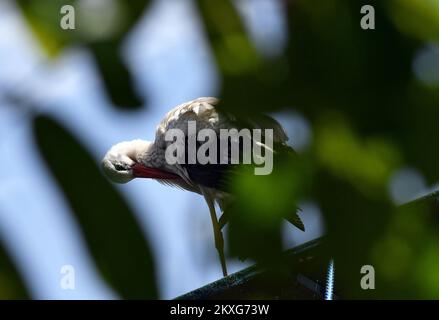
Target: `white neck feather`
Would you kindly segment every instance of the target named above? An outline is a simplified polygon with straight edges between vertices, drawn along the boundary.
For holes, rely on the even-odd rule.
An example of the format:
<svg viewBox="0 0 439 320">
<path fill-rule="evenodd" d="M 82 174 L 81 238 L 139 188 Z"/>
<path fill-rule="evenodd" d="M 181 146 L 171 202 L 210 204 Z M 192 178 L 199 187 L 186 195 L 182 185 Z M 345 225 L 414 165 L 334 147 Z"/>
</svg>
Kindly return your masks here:
<svg viewBox="0 0 439 320">
<path fill-rule="evenodd" d="M 148 151 L 153 144 L 148 141 L 137 139 L 136 140 L 128 141 L 121 142 L 113 146 L 111 152 L 115 154 L 124 155 L 128 156 L 131 159 L 136 162 L 140 161 Z"/>
</svg>

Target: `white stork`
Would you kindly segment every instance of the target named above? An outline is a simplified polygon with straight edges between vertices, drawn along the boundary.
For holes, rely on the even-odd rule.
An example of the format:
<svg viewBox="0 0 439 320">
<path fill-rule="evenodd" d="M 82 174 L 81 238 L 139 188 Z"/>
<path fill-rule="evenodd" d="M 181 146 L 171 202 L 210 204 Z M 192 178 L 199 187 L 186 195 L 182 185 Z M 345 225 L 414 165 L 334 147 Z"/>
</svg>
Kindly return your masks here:
<svg viewBox="0 0 439 320">
<path fill-rule="evenodd" d="M 216 201 L 224 214 L 225 204 L 230 196 L 222 186 L 224 177 L 230 167 L 230 163 L 226 165 L 220 164 L 181 164 L 177 163 L 170 165 L 165 158 L 166 148 L 172 143 L 164 138 L 169 129 L 180 129 L 188 136 L 188 121 L 196 121 L 197 131 L 207 127 L 219 134 L 220 129 L 238 128 L 234 118 L 219 111 L 215 108 L 218 102 L 217 98 L 207 97 L 202 97 L 186 103 L 181 104 L 169 111 L 157 128 L 154 142 L 140 140 L 136 140 L 118 143 L 108 151 L 102 162 L 104 172 L 111 181 L 118 183 L 126 183 L 135 178 L 151 178 L 165 184 L 179 187 L 202 195 L 206 200 L 210 213 L 214 233 L 215 245 L 219 255 L 224 276 L 228 275 L 224 255 L 224 242 L 221 230 L 226 221 L 222 219 L 218 220 L 215 208 Z M 273 132 L 273 140 L 277 143 L 284 145 L 288 138 L 280 124 L 267 116 L 254 120 L 246 120 L 247 126 L 252 128 L 271 128 Z M 303 225 L 297 215 L 296 216 L 288 220 L 299 228 L 303 230 Z"/>
</svg>

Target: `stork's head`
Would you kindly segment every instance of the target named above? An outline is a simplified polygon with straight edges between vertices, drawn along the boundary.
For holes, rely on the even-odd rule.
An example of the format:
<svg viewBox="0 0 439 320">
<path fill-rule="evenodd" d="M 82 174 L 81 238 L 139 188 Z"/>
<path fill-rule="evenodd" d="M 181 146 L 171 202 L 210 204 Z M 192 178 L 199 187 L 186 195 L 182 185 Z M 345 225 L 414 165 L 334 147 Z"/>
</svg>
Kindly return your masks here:
<svg viewBox="0 0 439 320">
<path fill-rule="evenodd" d="M 174 174 L 167 172 L 155 167 L 153 163 L 145 163 L 145 155 L 152 151 L 153 143 L 148 141 L 140 140 L 133 140 L 119 143 L 113 146 L 107 153 L 102 161 L 103 170 L 106 176 L 112 181 L 116 183 L 126 183 L 136 178 L 172 179 L 179 178 Z M 139 161 L 139 159 L 144 159 L 143 161 Z"/>
<path fill-rule="evenodd" d="M 146 150 L 149 146 L 149 142 L 137 140 L 132 141 L 128 141 L 119 143 L 113 146 L 106 154 L 102 162 L 103 171 L 110 180 L 117 183 L 126 183 L 130 181 L 135 178 L 133 168 L 137 162 L 137 158 L 138 152 L 141 146 Z"/>
</svg>

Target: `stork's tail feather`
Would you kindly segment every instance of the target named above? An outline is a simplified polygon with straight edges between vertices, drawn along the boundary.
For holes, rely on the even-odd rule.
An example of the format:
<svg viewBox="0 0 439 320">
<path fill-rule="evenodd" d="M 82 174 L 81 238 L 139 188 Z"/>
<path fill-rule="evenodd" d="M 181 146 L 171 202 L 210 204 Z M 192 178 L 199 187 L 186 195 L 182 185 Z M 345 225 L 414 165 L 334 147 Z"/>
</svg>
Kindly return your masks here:
<svg viewBox="0 0 439 320">
<path fill-rule="evenodd" d="M 300 208 L 297 208 L 297 211 L 293 213 L 289 216 L 285 217 L 286 220 L 293 225 L 302 231 L 305 231 L 305 227 L 304 224 L 301 219 L 297 213 L 298 211 L 302 211 L 301 210 Z M 223 213 L 220 218 L 219 221 L 220 228 L 222 229 L 228 221 L 228 215 L 223 210 Z"/>
</svg>

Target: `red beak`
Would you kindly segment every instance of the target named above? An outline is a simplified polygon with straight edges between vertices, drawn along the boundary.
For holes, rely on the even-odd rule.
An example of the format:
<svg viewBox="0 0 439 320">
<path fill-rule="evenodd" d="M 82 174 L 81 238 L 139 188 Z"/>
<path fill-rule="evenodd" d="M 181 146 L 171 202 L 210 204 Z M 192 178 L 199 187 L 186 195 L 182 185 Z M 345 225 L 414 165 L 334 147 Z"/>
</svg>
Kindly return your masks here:
<svg viewBox="0 0 439 320">
<path fill-rule="evenodd" d="M 134 177 L 139 178 L 145 178 L 162 179 L 171 180 L 180 179 L 180 176 L 177 175 L 166 171 L 154 168 L 144 166 L 144 165 L 137 163 L 132 166 L 132 170 Z"/>
</svg>

